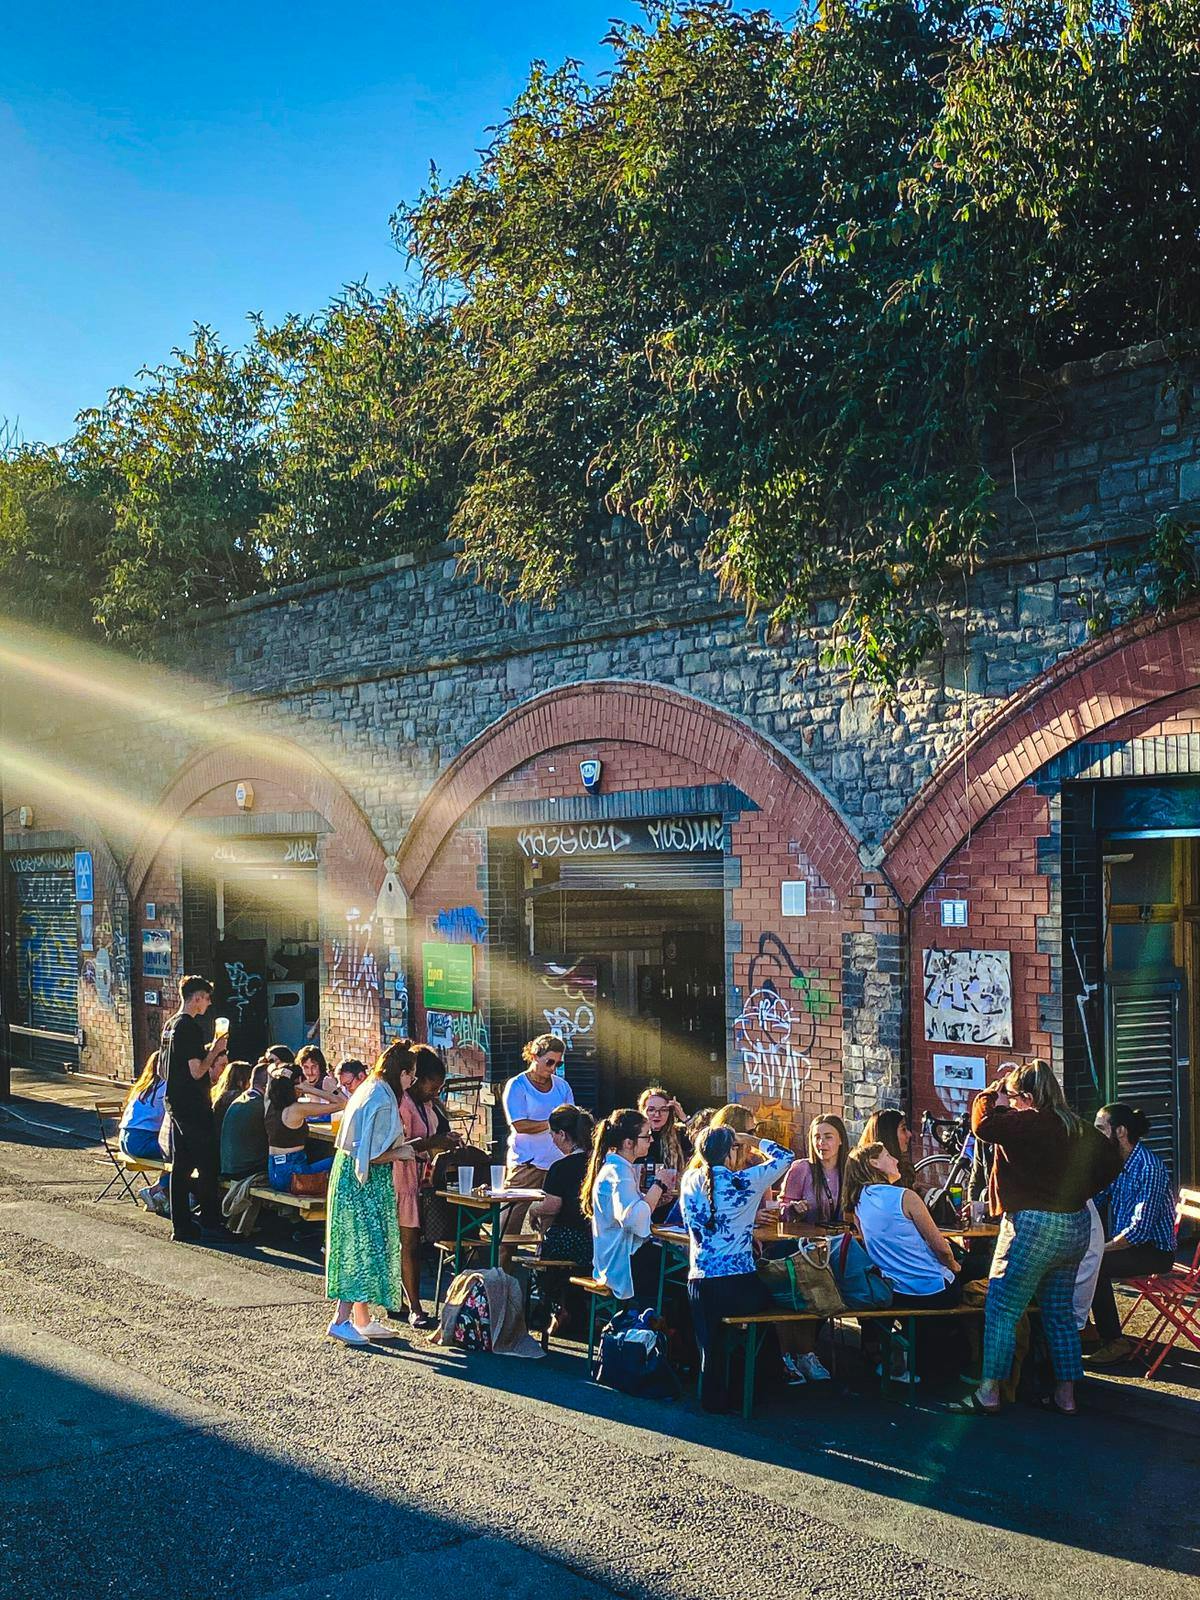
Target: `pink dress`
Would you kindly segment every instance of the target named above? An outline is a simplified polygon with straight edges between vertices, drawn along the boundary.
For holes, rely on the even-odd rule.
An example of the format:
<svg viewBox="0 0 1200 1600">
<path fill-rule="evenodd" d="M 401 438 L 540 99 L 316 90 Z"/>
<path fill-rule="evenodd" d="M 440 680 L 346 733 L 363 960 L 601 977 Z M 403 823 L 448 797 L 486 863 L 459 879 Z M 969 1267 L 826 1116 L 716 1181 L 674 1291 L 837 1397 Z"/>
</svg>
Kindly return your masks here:
<svg viewBox="0 0 1200 1600">
<path fill-rule="evenodd" d="M 398 1222 L 401 1227 L 420 1228 L 418 1197 L 420 1186 L 427 1176 L 432 1164 L 428 1155 L 413 1161 L 397 1161 L 392 1168 L 396 1197 Z M 431 1107 L 418 1106 L 406 1091 L 399 1100 L 399 1111 L 405 1137 L 412 1142 L 434 1136 L 437 1130 L 437 1119 Z"/>
</svg>

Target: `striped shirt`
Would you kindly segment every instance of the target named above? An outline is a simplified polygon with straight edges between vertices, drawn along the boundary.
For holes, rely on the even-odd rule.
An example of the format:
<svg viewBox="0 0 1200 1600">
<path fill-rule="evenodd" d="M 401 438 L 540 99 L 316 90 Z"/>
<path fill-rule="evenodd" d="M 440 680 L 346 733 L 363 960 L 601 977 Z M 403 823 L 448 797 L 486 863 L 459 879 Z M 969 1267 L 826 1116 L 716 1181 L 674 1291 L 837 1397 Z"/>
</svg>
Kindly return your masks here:
<svg viewBox="0 0 1200 1600">
<path fill-rule="evenodd" d="M 1167 1169 L 1159 1157 L 1149 1150 L 1144 1141 L 1140 1141 L 1134 1147 L 1114 1182 L 1097 1197 L 1097 1203 L 1107 1200 L 1109 1211 L 1108 1235 L 1110 1239 L 1121 1237 L 1128 1245 L 1145 1245 L 1172 1252 L 1175 1248 L 1175 1205 Z"/>
</svg>

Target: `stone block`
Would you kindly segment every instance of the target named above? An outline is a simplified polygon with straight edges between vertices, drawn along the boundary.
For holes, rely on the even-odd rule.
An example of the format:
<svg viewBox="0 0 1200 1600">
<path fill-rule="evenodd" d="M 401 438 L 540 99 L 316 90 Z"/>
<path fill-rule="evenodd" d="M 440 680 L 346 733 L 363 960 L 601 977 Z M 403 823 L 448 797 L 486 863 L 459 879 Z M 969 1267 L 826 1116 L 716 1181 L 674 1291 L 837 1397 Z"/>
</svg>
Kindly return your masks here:
<svg viewBox="0 0 1200 1600">
<path fill-rule="evenodd" d="M 1038 583 L 1019 588 L 1017 594 L 1017 622 L 1020 627 L 1035 627 L 1057 619 L 1057 596 L 1055 586 L 1049 583 Z M 988 677 L 992 681 L 990 667 Z"/>
</svg>

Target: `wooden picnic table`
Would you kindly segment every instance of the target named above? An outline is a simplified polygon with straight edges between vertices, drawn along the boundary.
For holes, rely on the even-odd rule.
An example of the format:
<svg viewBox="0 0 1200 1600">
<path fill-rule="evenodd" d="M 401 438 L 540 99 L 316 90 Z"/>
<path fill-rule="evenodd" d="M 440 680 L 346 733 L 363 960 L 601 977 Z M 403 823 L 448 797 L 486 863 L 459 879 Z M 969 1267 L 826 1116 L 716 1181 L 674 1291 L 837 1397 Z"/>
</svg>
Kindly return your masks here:
<svg viewBox="0 0 1200 1600">
<path fill-rule="evenodd" d="M 490 1267 L 499 1267 L 502 1242 L 500 1219 L 503 1206 L 531 1198 L 527 1193 L 516 1193 L 506 1190 L 489 1189 L 465 1195 L 456 1190 L 437 1191 L 439 1197 L 456 1207 L 454 1248 L 456 1274 L 461 1270 L 463 1245 L 481 1242 L 483 1226 L 490 1224 Z M 541 1190 L 536 1192 L 539 1197 L 544 1197 Z"/>
</svg>

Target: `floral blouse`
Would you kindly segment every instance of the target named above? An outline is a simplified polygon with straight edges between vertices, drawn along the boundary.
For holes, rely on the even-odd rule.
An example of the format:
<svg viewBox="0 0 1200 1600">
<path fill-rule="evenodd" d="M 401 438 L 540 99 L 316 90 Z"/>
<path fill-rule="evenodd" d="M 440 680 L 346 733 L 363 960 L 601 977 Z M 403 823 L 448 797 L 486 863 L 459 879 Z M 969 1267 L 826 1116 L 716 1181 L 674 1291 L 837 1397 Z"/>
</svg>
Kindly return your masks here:
<svg viewBox="0 0 1200 1600">
<path fill-rule="evenodd" d="M 710 1208 L 706 1169 L 689 1168 L 681 1183 L 681 1211 L 689 1236 L 689 1279 L 731 1276 L 753 1272 L 753 1230 L 759 1205 L 764 1194 L 782 1177 L 794 1160 L 793 1152 L 762 1138 L 759 1149 L 764 1161 L 736 1172 L 724 1166 L 712 1168 L 714 1206 Z"/>
</svg>

